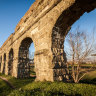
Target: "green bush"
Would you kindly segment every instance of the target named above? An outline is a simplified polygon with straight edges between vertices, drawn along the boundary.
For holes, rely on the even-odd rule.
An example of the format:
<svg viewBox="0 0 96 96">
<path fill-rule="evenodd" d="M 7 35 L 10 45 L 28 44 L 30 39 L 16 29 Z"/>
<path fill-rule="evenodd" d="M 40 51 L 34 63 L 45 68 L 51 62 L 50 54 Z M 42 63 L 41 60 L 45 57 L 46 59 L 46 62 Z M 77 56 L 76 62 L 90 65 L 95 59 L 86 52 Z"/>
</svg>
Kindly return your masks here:
<svg viewBox="0 0 96 96">
<path fill-rule="evenodd" d="M 69 83 L 55 82 L 54 83 L 48 82 L 36 82 L 29 84 L 25 86 L 21 89 L 16 90 L 10 93 L 8 96 L 96 96 L 96 87 L 95 85 L 81 84 L 73 84 Z"/>
</svg>

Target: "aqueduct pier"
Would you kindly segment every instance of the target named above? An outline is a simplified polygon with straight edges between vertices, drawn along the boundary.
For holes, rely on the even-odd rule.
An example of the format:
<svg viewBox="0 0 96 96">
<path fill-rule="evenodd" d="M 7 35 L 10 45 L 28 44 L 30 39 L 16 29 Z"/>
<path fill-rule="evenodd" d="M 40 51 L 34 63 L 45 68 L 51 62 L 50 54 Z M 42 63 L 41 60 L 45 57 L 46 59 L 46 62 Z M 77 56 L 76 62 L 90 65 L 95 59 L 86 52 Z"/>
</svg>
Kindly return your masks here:
<svg viewBox="0 0 96 96">
<path fill-rule="evenodd" d="M 36 80 L 43 81 L 43 80 L 52 81 L 58 80 L 59 81 L 68 79 L 68 76 L 66 68 L 66 56 L 64 52 L 64 40 L 66 35 L 70 29 L 71 25 L 82 16 L 85 12 L 89 12 L 95 9 L 96 7 L 96 0 L 36 0 L 32 5 L 25 15 L 22 18 L 15 28 L 15 32 L 12 34 L 10 36 L 5 42 L 0 49 L 0 72 L 5 74 L 7 75 L 11 75 L 18 78 L 24 78 L 29 76 L 28 69 L 29 66 L 27 60 L 28 62 L 28 49 L 31 43 L 33 42 L 35 47 L 35 53 L 34 60 L 35 64 Z"/>
</svg>

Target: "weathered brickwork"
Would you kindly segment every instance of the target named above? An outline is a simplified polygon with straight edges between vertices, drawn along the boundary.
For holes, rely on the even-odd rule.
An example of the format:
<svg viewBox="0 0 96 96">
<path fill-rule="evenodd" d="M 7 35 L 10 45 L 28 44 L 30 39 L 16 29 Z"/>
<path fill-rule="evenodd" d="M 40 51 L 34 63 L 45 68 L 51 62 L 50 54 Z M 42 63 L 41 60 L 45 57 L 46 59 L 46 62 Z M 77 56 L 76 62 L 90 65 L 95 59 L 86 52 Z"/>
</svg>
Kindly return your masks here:
<svg viewBox="0 0 96 96">
<path fill-rule="evenodd" d="M 10 74 L 11 75 L 18 78 L 22 78 L 29 77 L 29 62 L 28 64 L 29 57 L 28 55 L 29 51 L 29 47 L 32 42 L 34 43 L 35 49 L 35 54 L 34 59 L 36 76 L 36 80 L 43 81 L 43 80 L 52 81 L 56 81 L 54 80 L 60 81 L 64 80 L 64 81 L 68 80 L 68 76 L 66 66 L 66 55 L 64 51 L 64 40 L 66 35 L 70 29 L 72 24 L 82 16 L 85 12 L 89 12 L 95 9 L 96 7 L 96 0 L 36 0 L 32 5 L 26 14 L 25 14 L 17 25 L 15 29 L 15 32 L 9 36 L 9 37 L 5 42 L 0 49 L 0 72 L 5 74 L 8 75 Z"/>
</svg>

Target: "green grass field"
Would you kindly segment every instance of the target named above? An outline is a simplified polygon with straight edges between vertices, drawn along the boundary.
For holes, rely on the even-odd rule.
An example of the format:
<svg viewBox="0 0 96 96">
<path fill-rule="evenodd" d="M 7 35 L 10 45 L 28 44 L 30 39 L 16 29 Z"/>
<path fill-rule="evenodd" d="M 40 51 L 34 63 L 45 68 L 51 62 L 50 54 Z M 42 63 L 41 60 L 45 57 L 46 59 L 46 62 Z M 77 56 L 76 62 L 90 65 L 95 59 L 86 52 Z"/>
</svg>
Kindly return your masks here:
<svg viewBox="0 0 96 96">
<path fill-rule="evenodd" d="M 79 84 L 69 83 L 57 82 L 51 83 L 53 82 L 33 82 L 31 83 L 30 83 L 26 85 L 19 89 L 13 91 L 7 96 L 96 96 L 96 87 L 95 85 L 85 84 Z"/>
<path fill-rule="evenodd" d="M 0 96 L 96 96 L 96 71 L 92 71 L 94 72 L 91 72 L 85 75 L 85 76 L 82 81 L 79 81 L 83 83 L 76 84 L 72 83 L 56 82 L 34 82 L 34 78 L 24 79 L 17 79 L 13 77 L 0 74 L 0 76 L 7 78 L 10 83 L 15 86 L 16 89 L 15 90 L 10 88 L 4 81 L 0 80 Z M 87 83 L 89 84 L 84 84 Z"/>
</svg>

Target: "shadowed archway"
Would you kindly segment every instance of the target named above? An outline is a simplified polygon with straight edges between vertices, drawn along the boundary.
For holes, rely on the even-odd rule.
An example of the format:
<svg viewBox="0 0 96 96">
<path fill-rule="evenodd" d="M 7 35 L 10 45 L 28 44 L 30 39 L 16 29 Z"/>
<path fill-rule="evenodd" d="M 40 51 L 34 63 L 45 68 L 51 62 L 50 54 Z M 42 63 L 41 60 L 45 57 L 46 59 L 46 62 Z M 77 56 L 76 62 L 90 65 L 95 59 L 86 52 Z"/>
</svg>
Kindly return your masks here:
<svg viewBox="0 0 96 96">
<path fill-rule="evenodd" d="M 4 59 L 3 70 L 3 74 L 5 74 L 5 70 L 6 62 L 6 53 L 4 53 Z"/>
<path fill-rule="evenodd" d="M 8 75 L 12 75 L 13 71 L 13 63 L 14 53 L 12 47 L 9 53 L 9 57 L 8 68 Z"/>
<path fill-rule="evenodd" d="M 23 39 L 20 45 L 19 50 L 19 54 L 18 58 L 19 56 L 18 65 L 18 78 L 26 78 L 30 77 L 30 73 L 31 65 L 29 55 L 30 57 L 29 47 L 30 47 L 32 42 L 33 42 L 31 38 L 29 37 L 25 37 L 27 38 Z M 33 58 L 33 60 L 34 60 L 34 59 Z M 33 65 L 32 64 L 32 66 L 33 66 Z"/>
</svg>

